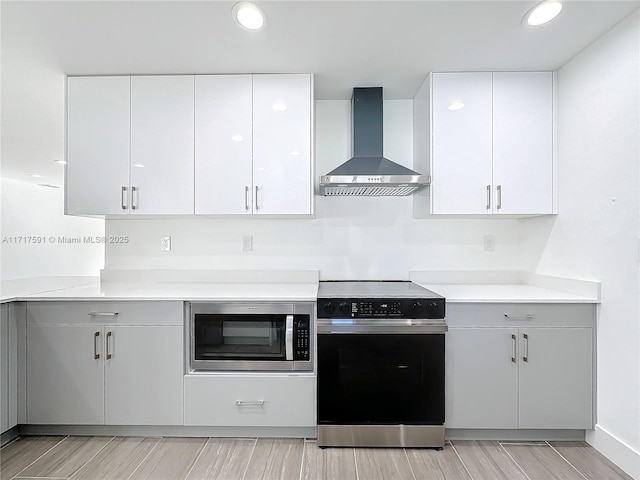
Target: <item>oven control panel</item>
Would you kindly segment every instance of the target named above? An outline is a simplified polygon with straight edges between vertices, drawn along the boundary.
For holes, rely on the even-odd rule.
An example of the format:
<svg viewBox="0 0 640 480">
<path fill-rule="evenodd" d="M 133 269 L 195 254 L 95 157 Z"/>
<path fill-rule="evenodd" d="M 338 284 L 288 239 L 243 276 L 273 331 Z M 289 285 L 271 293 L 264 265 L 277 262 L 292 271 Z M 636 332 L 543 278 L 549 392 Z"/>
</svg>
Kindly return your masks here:
<svg viewBox="0 0 640 480">
<path fill-rule="evenodd" d="M 337 298 L 333 299 L 319 298 L 317 314 L 318 318 L 402 318 L 443 319 L 445 315 L 445 298 L 388 299 L 359 299 Z"/>
</svg>

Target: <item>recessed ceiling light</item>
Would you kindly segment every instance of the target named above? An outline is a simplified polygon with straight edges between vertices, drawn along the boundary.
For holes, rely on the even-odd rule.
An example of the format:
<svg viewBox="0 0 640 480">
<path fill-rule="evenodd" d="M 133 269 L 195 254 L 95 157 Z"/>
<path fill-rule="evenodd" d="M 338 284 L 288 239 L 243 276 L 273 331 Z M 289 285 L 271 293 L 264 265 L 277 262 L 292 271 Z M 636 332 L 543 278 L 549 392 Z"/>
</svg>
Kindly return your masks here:
<svg viewBox="0 0 640 480">
<path fill-rule="evenodd" d="M 138 164 L 133 164 L 133 167 L 140 168 L 144 168 L 144 165 L 142 164 L 136 163 Z"/>
<path fill-rule="evenodd" d="M 34 178 L 44 178 L 41 176 L 43 175 L 32 173 L 28 175 Z"/>
<path fill-rule="evenodd" d="M 266 17 L 262 9 L 257 5 L 251 2 L 240 2 L 235 4 L 232 10 L 233 17 L 240 26 L 245 29 L 251 31 L 260 31 L 264 26 Z"/>
<path fill-rule="evenodd" d="M 447 110 L 453 111 L 462 110 L 460 109 L 464 108 L 464 103 L 460 102 L 455 102 L 453 103 L 447 107 L 449 109 Z"/>
<path fill-rule="evenodd" d="M 523 24 L 533 27 L 539 26 L 548 23 L 559 15 L 564 5 L 558 0 L 545 0 L 535 6 L 524 15 Z"/>
<path fill-rule="evenodd" d="M 58 159 L 54 160 L 54 162 L 59 164 L 64 165 L 67 163 L 65 160 L 61 160 Z"/>
<path fill-rule="evenodd" d="M 287 108 L 286 104 L 282 103 L 276 103 L 272 105 L 272 107 L 273 109 L 280 112 L 283 112 L 287 110 Z"/>
<path fill-rule="evenodd" d="M 243 141 L 243 137 L 241 135 L 237 134 L 236 134 L 231 137 L 232 142 L 233 141 L 239 142 Z"/>
</svg>

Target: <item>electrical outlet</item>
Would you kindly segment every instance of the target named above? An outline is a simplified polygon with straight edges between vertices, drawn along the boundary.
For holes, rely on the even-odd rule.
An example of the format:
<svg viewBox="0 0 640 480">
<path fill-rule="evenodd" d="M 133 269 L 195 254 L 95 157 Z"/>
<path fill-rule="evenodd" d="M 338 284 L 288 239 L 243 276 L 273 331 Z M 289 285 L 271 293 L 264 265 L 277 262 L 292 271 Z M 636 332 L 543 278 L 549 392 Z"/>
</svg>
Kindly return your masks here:
<svg viewBox="0 0 640 480">
<path fill-rule="evenodd" d="M 484 238 L 484 251 L 495 251 L 495 236 L 493 235 L 485 235 Z"/>
<path fill-rule="evenodd" d="M 253 249 L 253 238 L 254 237 L 246 235 L 242 237 L 242 251 L 245 252 L 251 252 Z"/>
<path fill-rule="evenodd" d="M 165 237 L 161 237 L 161 240 L 160 245 L 161 251 L 171 251 L 171 236 L 163 236 Z"/>
</svg>

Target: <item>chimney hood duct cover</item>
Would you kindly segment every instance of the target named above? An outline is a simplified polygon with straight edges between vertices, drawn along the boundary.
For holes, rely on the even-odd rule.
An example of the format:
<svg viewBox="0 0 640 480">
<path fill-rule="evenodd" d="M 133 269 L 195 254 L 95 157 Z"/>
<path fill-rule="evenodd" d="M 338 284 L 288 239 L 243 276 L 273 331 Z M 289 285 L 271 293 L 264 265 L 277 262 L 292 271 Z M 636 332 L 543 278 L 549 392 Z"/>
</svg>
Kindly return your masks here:
<svg viewBox="0 0 640 480">
<path fill-rule="evenodd" d="M 352 139 L 353 157 L 326 175 L 320 177 L 320 194 L 326 196 L 407 196 L 430 184 L 429 175 L 423 175 L 383 157 L 383 106 L 382 87 L 369 87 L 367 88 L 354 88 L 352 99 Z"/>
</svg>

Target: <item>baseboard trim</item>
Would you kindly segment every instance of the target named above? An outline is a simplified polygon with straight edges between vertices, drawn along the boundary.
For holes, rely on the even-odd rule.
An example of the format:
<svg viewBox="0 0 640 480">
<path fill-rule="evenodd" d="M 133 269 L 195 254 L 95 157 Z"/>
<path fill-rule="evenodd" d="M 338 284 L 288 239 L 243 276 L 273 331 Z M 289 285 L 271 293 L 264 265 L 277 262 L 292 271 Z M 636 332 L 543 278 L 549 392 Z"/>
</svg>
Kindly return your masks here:
<svg viewBox="0 0 640 480">
<path fill-rule="evenodd" d="M 586 441 L 597 450 L 629 475 L 635 480 L 640 480 L 640 453 L 622 441 L 602 427 L 596 424 L 595 429 L 587 432 L 586 437 Z"/>
<path fill-rule="evenodd" d="M 66 435 L 129 436 L 173 436 L 196 437 L 243 437 L 300 438 L 317 438 L 317 427 L 224 427 L 202 426 L 117 426 L 95 425 L 21 425 L 19 431 L 20 435 Z"/>
<path fill-rule="evenodd" d="M 493 440 L 516 441 L 585 441 L 585 430 L 554 430 L 546 429 L 542 430 L 526 429 L 446 429 L 445 434 L 446 440 Z"/>
</svg>

